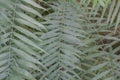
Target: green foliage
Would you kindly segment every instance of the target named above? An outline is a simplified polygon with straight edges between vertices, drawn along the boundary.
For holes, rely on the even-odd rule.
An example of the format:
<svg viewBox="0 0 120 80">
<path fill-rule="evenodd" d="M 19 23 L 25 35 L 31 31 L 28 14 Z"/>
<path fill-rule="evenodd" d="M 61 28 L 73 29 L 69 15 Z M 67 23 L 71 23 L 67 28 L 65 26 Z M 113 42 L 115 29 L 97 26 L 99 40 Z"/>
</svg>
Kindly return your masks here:
<svg viewBox="0 0 120 80">
<path fill-rule="evenodd" d="M 119 29 L 120 23 L 120 1 L 118 0 L 60 0 L 46 0 L 45 2 L 41 0 L 0 0 L 0 80 L 120 80 L 120 27 Z"/>
<path fill-rule="evenodd" d="M 41 42 L 42 40 L 33 32 L 36 30 L 40 32 L 42 31 L 40 30 L 46 30 L 46 29 L 41 23 L 36 20 L 35 20 L 34 16 L 38 16 L 40 18 L 42 17 L 40 13 L 40 12 L 37 11 L 38 8 L 40 10 L 45 9 L 33 1 L 31 0 L 20 0 L 22 1 L 16 0 L 0 0 L 0 38 L 0 80 L 26 80 L 24 79 L 32 80 L 36 80 L 32 73 L 37 72 L 35 71 L 41 72 L 41 70 L 45 68 L 44 65 L 36 58 L 40 58 L 37 56 L 42 56 L 38 53 L 41 52 L 41 51 L 47 53 L 43 49 L 38 46 L 37 42 Z"/>
</svg>

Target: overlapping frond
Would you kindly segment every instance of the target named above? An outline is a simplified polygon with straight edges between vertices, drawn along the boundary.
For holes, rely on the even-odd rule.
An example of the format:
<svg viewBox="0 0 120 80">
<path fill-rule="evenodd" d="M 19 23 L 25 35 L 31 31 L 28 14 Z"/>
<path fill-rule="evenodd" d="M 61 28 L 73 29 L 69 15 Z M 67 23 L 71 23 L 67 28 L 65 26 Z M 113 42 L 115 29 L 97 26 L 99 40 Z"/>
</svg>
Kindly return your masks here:
<svg viewBox="0 0 120 80">
<path fill-rule="evenodd" d="M 56 11 L 50 14 L 45 17 L 46 21 L 44 24 L 45 24 L 48 30 L 48 32 L 47 32 L 40 37 L 44 40 L 42 44 L 40 45 L 50 54 L 44 56 L 43 64 L 47 67 L 48 67 L 48 69 L 40 80 L 44 80 L 45 76 L 46 77 L 50 80 L 60 80 L 58 79 L 65 80 L 82 80 L 80 76 L 80 75 L 82 71 L 81 66 L 80 67 L 81 62 L 80 60 L 84 54 L 83 53 L 78 47 L 84 47 L 85 45 L 83 42 L 83 41 L 85 38 L 86 33 L 83 29 L 85 19 L 81 16 L 77 15 L 77 9 L 73 6 L 74 5 L 70 3 L 59 1 L 61 2 L 55 3 L 52 5 L 52 8 Z"/>
<path fill-rule="evenodd" d="M 120 80 L 120 40 L 120 27 L 119 29 L 120 21 L 120 0 L 53 0 L 48 0 L 51 4 L 49 9 L 53 9 L 49 11 L 45 11 L 45 16 L 43 17 L 41 13 L 46 9 L 39 5 L 41 4 L 46 7 L 47 3 L 42 4 L 41 0 L 0 0 L 0 80 Z"/>
<path fill-rule="evenodd" d="M 105 9 L 104 8 L 102 14 L 98 11 L 102 11 L 99 9 L 103 9 L 99 6 L 101 5 L 96 5 L 98 6 L 95 10 L 95 8 L 90 9 L 90 13 L 87 15 L 90 16 L 85 18 L 90 22 L 88 24 L 89 30 L 87 30 L 85 31 L 89 33 L 88 37 L 89 36 L 86 42 L 88 42 L 88 46 L 84 51 L 87 55 L 86 57 L 85 55 L 84 63 L 82 63 L 82 64 L 85 69 L 85 75 L 83 75 L 83 79 L 88 80 L 119 80 L 120 75 L 116 75 L 120 73 L 119 68 L 120 70 L 119 63 L 119 52 L 120 50 L 119 45 L 120 41 L 119 32 L 119 23 L 117 26 L 117 31 L 115 35 L 114 33 L 114 29 L 117 21 L 116 19 L 119 13 L 119 10 L 118 10 L 112 13 L 118 13 L 114 16 L 114 21 L 111 23 L 107 23 L 108 16 L 106 12 L 105 14 L 105 10 L 107 12 L 108 5 Z M 85 10 L 88 11 L 89 13 L 89 10 Z M 115 0 L 116 2 L 118 1 L 116 0 Z M 111 9 L 112 8 L 108 9 L 111 10 Z M 112 14 L 110 15 L 113 16 Z M 111 18 L 110 21 L 112 20 Z M 119 4 L 118 2 L 117 4 Z M 116 5 L 115 7 L 117 7 Z M 92 46 L 94 47 L 91 47 Z"/>
<path fill-rule="evenodd" d="M 45 69 L 44 65 L 38 60 L 38 56 L 41 56 L 40 52 L 42 52 L 46 53 L 43 49 L 38 46 L 37 42 L 41 42 L 42 41 L 35 33 L 34 35 L 34 30 L 36 30 L 40 32 L 43 30 L 46 30 L 46 28 L 38 21 L 34 19 L 34 16 L 38 16 L 40 18 L 42 17 L 40 13 L 40 12 L 37 11 L 37 9 L 42 10 L 46 10 L 34 1 L 32 0 L 0 0 L 0 80 L 36 80 L 34 75 L 33 75 L 35 71 L 42 73 L 43 71 L 41 70 Z"/>
</svg>

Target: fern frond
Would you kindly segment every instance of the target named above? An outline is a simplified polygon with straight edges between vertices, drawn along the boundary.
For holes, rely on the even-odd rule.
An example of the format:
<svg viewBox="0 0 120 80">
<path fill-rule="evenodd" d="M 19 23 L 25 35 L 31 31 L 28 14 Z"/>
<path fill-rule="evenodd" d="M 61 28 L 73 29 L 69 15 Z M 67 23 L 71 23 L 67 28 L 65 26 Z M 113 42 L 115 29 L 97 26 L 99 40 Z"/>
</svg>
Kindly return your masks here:
<svg viewBox="0 0 120 80">
<path fill-rule="evenodd" d="M 32 15 L 42 17 L 40 13 L 41 12 L 38 12 L 36 8 L 43 9 L 45 9 L 39 5 L 34 1 L 30 0 L 21 0 L 23 1 L 15 0 L 6 0 L 8 1 L 1 0 L 0 3 L 5 4 L 3 5 L 4 6 L 0 5 L 0 12 L 1 10 L 0 18 L 1 16 L 0 23 L 0 37 L 1 35 L 0 42 L 0 58 L 1 56 L 0 63 L 1 61 L 0 70 L 0 80 L 19 80 L 27 80 L 25 79 L 32 80 L 36 80 L 35 76 L 33 76 L 34 72 L 39 71 L 37 72 L 43 73 L 43 69 L 46 69 L 44 65 L 38 60 L 38 56 L 40 56 L 42 55 L 37 52 L 44 52 L 46 55 L 46 51 L 45 51 L 40 47 L 38 46 L 37 42 L 41 42 L 42 41 L 35 33 L 34 35 L 34 30 L 31 29 L 34 29 L 41 32 L 42 30 L 46 30 L 46 28 L 40 23 L 36 20 L 35 21 L 34 17 L 30 15 Z M 25 4 L 29 4 L 27 6 L 23 5 Z M 33 6 L 30 6 L 31 5 Z"/>
<path fill-rule="evenodd" d="M 74 4 L 71 4 L 69 3 L 65 1 L 66 2 L 59 1 L 58 3 L 54 3 L 54 4 L 50 6 L 56 11 L 50 14 L 45 17 L 46 21 L 44 24 L 47 27 L 48 31 L 40 37 L 44 40 L 42 44 L 40 45 L 50 54 L 44 56 L 43 64 L 47 67 L 48 67 L 48 69 L 43 76 L 43 77 L 40 78 L 40 80 L 44 80 L 45 76 L 46 77 L 51 80 L 55 79 L 72 80 L 81 80 L 81 78 L 79 74 L 77 73 L 81 73 L 82 70 L 80 66 L 81 63 L 80 62 L 81 55 L 84 55 L 84 53 L 76 47 L 78 46 L 82 47 L 86 45 L 83 42 L 83 41 L 85 38 L 85 34 L 86 34 L 84 30 L 83 29 L 84 24 L 83 24 L 85 20 L 80 18 L 80 17 L 77 13 L 77 8 L 70 6 Z"/>
</svg>

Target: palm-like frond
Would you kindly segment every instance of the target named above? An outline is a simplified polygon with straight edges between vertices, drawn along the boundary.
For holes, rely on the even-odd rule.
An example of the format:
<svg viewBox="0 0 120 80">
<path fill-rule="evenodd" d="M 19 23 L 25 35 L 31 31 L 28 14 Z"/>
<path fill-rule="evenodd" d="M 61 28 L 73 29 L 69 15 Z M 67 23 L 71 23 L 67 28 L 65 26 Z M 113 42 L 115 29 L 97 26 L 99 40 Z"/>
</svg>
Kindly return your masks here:
<svg viewBox="0 0 120 80">
<path fill-rule="evenodd" d="M 85 35 L 86 33 L 83 29 L 84 24 L 83 24 L 85 20 L 82 18 L 80 19 L 81 16 L 77 15 L 77 11 L 76 8 L 72 7 L 71 8 L 72 4 L 68 3 L 63 1 L 64 2 L 59 1 L 61 2 L 55 3 L 52 5 L 52 7 L 55 11 L 55 12 L 50 14 L 45 17 L 46 21 L 44 24 L 45 24 L 48 30 L 48 32 L 42 35 L 41 38 L 44 40 L 42 44 L 40 45 L 50 54 L 44 56 L 43 64 L 47 67 L 48 67 L 48 69 L 40 80 L 44 80 L 45 76 L 46 77 L 51 80 L 56 80 L 60 79 L 65 80 L 81 80 L 81 79 L 80 75 L 82 70 L 80 65 L 78 64 L 81 64 L 80 59 L 82 56 L 83 55 L 84 55 L 82 51 L 77 48 L 78 46 L 83 47 L 86 45 L 83 42 L 84 38 L 85 40 Z"/>
<path fill-rule="evenodd" d="M 91 23 L 87 23 L 91 26 L 89 26 L 89 30 L 85 31 L 90 33 L 89 34 L 88 36 L 91 36 L 85 41 L 89 42 L 88 44 L 87 51 L 85 48 L 84 52 L 87 53 L 87 56 L 85 56 L 84 63 L 82 63 L 83 67 L 86 67 L 84 68 L 89 70 L 86 71 L 85 69 L 85 75 L 84 74 L 83 79 L 88 80 L 118 80 L 120 76 L 115 74 L 119 74 L 118 68 L 119 70 L 120 66 L 119 68 L 119 62 L 118 60 L 119 54 L 118 54 L 120 49 L 119 46 L 115 46 L 117 47 L 114 46 L 119 43 L 120 39 L 119 40 L 119 31 L 115 36 L 113 32 L 114 29 L 112 29 L 115 25 L 113 24 L 116 24 L 116 21 L 112 22 L 111 24 L 107 23 L 106 22 L 108 18 L 107 13 L 106 15 L 105 10 L 107 10 L 108 9 L 103 9 L 104 12 L 101 14 L 100 15 L 99 10 L 102 8 L 98 6 L 96 9 L 92 10 L 94 8 L 90 9 L 91 10 L 90 17 L 88 13 L 89 18 L 88 16 L 86 19 Z M 111 27 L 110 29 L 109 29 L 109 25 Z M 113 19 L 116 20 L 116 18 Z M 88 11 L 89 11 L 89 10 L 85 10 Z M 117 34 L 118 36 L 116 36 Z M 119 12 L 118 13 L 119 15 Z M 95 14 L 92 14 L 93 13 Z M 118 28 L 118 25 L 117 26 Z M 94 47 L 91 47 L 92 46 Z M 114 47 L 114 50 L 113 48 Z"/>
<path fill-rule="evenodd" d="M 50 5 L 51 12 L 45 11 L 48 14 L 43 17 L 41 13 L 46 9 L 35 2 L 37 2 L 43 5 L 48 7 L 47 3 L 42 4 L 40 0 L 0 0 L 0 80 L 120 80 L 120 53 L 119 55 L 120 49 L 120 35 L 119 31 L 120 17 L 119 19 L 120 13 L 120 0 L 53 0 L 49 0 L 51 4 Z M 110 4 L 112 6 L 109 8 Z"/>
<path fill-rule="evenodd" d="M 38 16 L 40 18 L 42 17 L 40 13 L 40 12 L 37 11 L 37 8 L 41 10 L 44 9 L 44 8 L 39 5 L 34 1 L 30 0 L 20 0 L 22 1 L 14 0 L 1 0 L 0 3 L 1 4 L 0 7 L 0 37 L 1 35 L 0 42 L 0 80 L 6 79 L 13 80 L 26 80 L 24 79 L 32 80 L 36 80 L 32 73 L 33 73 L 36 71 L 42 73 L 42 69 L 45 69 L 43 64 L 36 58 L 41 55 L 37 52 L 41 52 L 41 51 L 46 53 L 44 50 L 37 45 L 37 42 L 41 42 L 41 39 L 36 35 L 34 33 L 33 29 L 42 32 L 40 31 L 45 30 L 45 27 L 40 23 L 34 19 L 34 16 Z M 41 66 L 41 68 L 40 68 L 37 66 Z M 33 17 L 30 16 L 32 15 Z"/>
</svg>

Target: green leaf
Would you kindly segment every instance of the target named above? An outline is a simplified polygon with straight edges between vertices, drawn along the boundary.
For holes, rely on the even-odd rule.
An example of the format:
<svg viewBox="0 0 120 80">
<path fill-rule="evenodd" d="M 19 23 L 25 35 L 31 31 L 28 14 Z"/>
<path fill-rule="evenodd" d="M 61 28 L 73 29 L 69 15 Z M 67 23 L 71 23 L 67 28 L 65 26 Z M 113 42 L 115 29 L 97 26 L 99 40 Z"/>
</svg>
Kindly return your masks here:
<svg viewBox="0 0 120 80">
<path fill-rule="evenodd" d="M 18 4 L 18 7 L 25 11 L 32 13 L 42 18 L 42 16 L 39 12 L 32 8 L 21 4 Z"/>
<path fill-rule="evenodd" d="M 40 23 L 33 18 L 23 13 L 19 12 L 20 13 L 17 12 L 18 15 L 22 18 L 36 25 L 41 29 L 47 30 L 46 29 L 41 23 Z"/>
<path fill-rule="evenodd" d="M 90 80 L 97 80 L 107 75 L 107 74 L 111 72 L 111 70 L 108 70 L 103 72 L 99 74 L 98 74 L 93 78 Z"/>
<path fill-rule="evenodd" d="M 95 66 L 93 66 L 86 72 L 90 72 L 98 70 L 102 68 L 108 64 L 108 62 L 103 62 L 105 63 L 101 63 Z"/>
<path fill-rule="evenodd" d="M 0 73 L 0 79 L 5 79 L 3 78 L 7 77 L 7 73 L 3 72 L 5 73 Z"/>
<path fill-rule="evenodd" d="M 105 7 L 105 4 L 103 0 L 98 0 L 101 6 L 104 7 Z"/>
<path fill-rule="evenodd" d="M 42 67 L 46 67 L 44 65 L 35 58 L 33 56 L 29 55 L 23 51 L 19 49 L 12 47 L 12 48 L 19 56 L 20 57 L 30 62 L 31 62 L 41 65 Z"/>
<path fill-rule="evenodd" d="M 46 9 L 42 7 L 38 4 L 32 0 L 21 0 L 37 8 L 41 9 L 46 10 Z"/>
<path fill-rule="evenodd" d="M 33 75 L 26 70 L 18 67 L 13 66 L 15 67 L 13 67 L 11 68 L 19 74 L 23 76 L 27 79 L 32 80 L 37 80 L 32 76 Z"/>
<path fill-rule="evenodd" d="M 38 49 L 39 49 L 44 52 L 47 53 L 46 51 L 41 48 L 35 43 L 26 37 L 18 33 L 14 33 L 15 36 L 21 40 L 29 45 L 30 45 Z"/>
<path fill-rule="evenodd" d="M 29 37 L 34 38 L 36 40 L 41 41 L 36 35 L 28 30 L 26 30 L 26 29 L 16 25 L 14 28 L 15 28 L 22 33 L 28 36 Z"/>
</svg>

